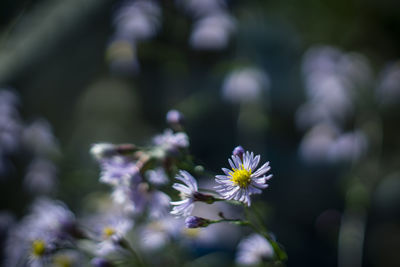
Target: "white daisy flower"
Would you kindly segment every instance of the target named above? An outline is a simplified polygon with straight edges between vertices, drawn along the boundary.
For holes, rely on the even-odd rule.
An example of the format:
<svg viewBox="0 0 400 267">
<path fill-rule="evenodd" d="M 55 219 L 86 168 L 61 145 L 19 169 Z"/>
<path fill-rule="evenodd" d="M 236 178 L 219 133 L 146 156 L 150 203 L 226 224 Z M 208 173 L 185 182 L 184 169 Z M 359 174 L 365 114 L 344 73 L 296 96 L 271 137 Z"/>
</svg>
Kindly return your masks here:
<svg viewBox="0 0 400 267">
<path fill-rule="evenodd" d="M 169 204 L 176 206 L 172 208 L 171 214 L 178 216 L 183 216 L 185 217 L 190 215 L 194 207 L 194 203 L 197 199 L 196 200 L 196 195 L 203 195 L 198 192 L 198 187 L 197 182 L 194 177 L 185 171 L 181 170 L 175 179 L 182 181 L 184 184 L 177 183 L 173 184 L 173 188 L 180 192 L 181 200 L 179 201 L 174 201 Z"/>
<path fill-rule="evenodd" d="M 246 238 L 241 241 L 238 246 L 238 251 L 236 257 L 236 262 L 241 265 L 255 265 L 260 264 L 263 260 L 267 260 L 272 258 L 274 253 L 273 248 L 269 242 L 262 236 L 258 234 L 252 234 Z"/>
<path fill-rule="evenodd" d="M 226 175 L 216 175 L 216 182 L 220 184 L 216 188 L 217 190 L 224 199 L 231 200 L 236 200 L 244 203 L 250 206 L 251 202 L 250 195 L 255 194 L 260 194 L 262 190 L 268 187 L 266 183 L 272 176 L 271 174 L 267 176 L 265 175 L 270 169 L 269 162 L 267 162 L 257 170 L 256 169 L 260 160 L 260 155 L 254 156 L 254 154 L 247 151 L 241 158 L 240 155 L 231 155 L 232 159 L 228 159 L 230 165 L 232 170 L 221 168 Z"/>
</svg>

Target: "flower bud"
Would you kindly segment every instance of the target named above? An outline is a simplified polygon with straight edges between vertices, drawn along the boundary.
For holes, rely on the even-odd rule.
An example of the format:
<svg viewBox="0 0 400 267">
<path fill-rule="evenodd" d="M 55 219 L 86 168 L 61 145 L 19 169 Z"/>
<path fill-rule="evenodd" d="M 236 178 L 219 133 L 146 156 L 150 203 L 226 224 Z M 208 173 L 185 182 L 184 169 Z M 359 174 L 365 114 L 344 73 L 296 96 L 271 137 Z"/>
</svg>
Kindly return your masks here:
<svg viewBox="0 0 400 267">
<path fill-rule="evenodd" d="M 115 153 L 116 149 L 115 145 L 108 143 L 96 143 L 98 144 L 93 144 L 90 150 L 90 153 L 98 160 L 100 160 L 111 155 Z"/>
<path fill-rule="evenodd" d="M 170 110 L 166 115 L 166 120 L 168 124 L 173 125 L 178 125 L 183 124 L 184 120 L 184 117 L 182 113 L 176 110 Z"/>
<path fill-rule="evenodd" d="M 187 228 L 193 228 L 206 227 L 210 224 L 210 220 L 203 218 L 195 216 L 190 216 L 185 219 L 185 224 Z"/>
<path fill-rule="evenodd" d="M 244 148 L 242 146 L 238 146 L 236 147 L 235 147 L 232 153 L 233 155 L 238 156 L 242 159 L 243 157 L 243 155 L 245 152 Z"/>
</svg>

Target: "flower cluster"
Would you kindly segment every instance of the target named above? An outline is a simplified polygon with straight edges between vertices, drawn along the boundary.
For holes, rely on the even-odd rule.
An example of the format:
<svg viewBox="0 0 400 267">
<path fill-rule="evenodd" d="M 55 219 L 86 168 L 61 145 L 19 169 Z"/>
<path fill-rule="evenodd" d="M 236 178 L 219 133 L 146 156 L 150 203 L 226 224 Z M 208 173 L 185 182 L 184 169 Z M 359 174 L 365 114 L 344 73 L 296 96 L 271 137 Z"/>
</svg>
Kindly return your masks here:
<svg viewBox="0 0 400 267">
<path fill-rule="evenodd" d="M 285 257 L 277 257 L 273 255 L 284 255 L 280 246 L 276 244 L 265 229 L 260 229 L 246 216 L 234 209 L 249 208 L 252 202 L 250 197 L 254 194 L 259 194 L 268 186 L 267 181 L 271 178 L 269 161 L 259 167 L 260 156 L 245 150 L 239 146 L 234 149 L 231 157 L 228 161 L 231 169 L 221 168 L 225 175 L 217 175 L 211 179 L 214 183 L 201 186 L 195 176 L 207 177 L 204 167 L 196 166 L 189 154 L 189 138 L 183 130 L 183 115 L 176 111 L 170 111 L 167 116 L 167 122 L 171 127 L 153 138 L 152 144 L 144 147 L 132 144 L 124 144 L 118 145 L 107 143 L 94 144 L 90 151 L 100 166 L 99 182 L 110 186 L 112 192 L 103 197 L 93 196 L 96 201 L 95 212 L 78 219 L 62 202 L 39 197 L 32 207 L 32 212 L 10 230 L 7 246 L 7 264 L 14 267 L 19 264 L 30 266 L 81 266 L 89 262 L 94 266 L 112 266 L 117 262 L 144 265 L 148 262 L 153 265 L 158 263 L 154 257 L 148 257 L 146 251 L 153 253 L 168 244 L 175 243 L 184 245 L 193 244 L 200 246 L 212 244 L 223 244 L 223 239 L 227 240 L 226 244 L 237 243 L 240 235 L 237 227 L 249 227 L 266 238 L 258 236 L 254 242 L 250 237 L 239 243 L 237 263 L 257 263 L 262 260 L 283 261 Z M 176 197 L 175 192 L 179 192 L 179 200 L 170 201 Z M 173 183 L 171 177 L 177 180 Z"/>
</svg>

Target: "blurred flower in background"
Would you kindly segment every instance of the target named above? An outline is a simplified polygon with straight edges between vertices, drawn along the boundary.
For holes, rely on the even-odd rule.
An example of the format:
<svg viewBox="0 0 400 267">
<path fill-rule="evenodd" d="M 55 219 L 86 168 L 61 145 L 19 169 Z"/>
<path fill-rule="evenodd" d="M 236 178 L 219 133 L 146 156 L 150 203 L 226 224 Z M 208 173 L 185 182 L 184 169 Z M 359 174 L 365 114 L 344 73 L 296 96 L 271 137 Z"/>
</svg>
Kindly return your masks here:
<svg viewBox="0 0 400 267">
<path fill-rule="evenodd" d="M 17 107 L 19 100 L 16 94 L 9 90 L 3 89 L 0 92 L 0 156 L 1 160 L 0 167 L 0 173 L 5 173 L 10 166 L 6 157 L 16 151 L 20 144 L 20 139 L 22 128 L 23 127 Z"/>
<path fill-rule="evenodd" d="M 262 236 L 258 234 L 254 234 L 247 237 L 240 242 L 238 246 L 238 252 L 236 258 L 236 263 L 243 265 L 256 265 L 260 264 L 264 261 L 269 259 L 273 257 L 273 251 L 272 247 L 268 241 Z"/>
<path fill-rule="evenodd" d="M 224 12 L 218 13 L 215 12 L 207 15 L 197 19 L 194 25 L 190 38 L 190 44 L 194 49 L 199 50 L 219 50 L 224 49 L 228 45 L 230 37 L 234 30 L 235 26 L 233 18 Z"/>
<path fill-rule="evenodd" d="M 392 106 L 399 103 L 400 99 L 400 66 L 398 62 L 394 62 L 396 63 L 389 64 L 380 74 L 378 85 L 376 88 L 376 95 L 380 104 Z"/>
<path fill-rule="evenodd" d="M 119 73 L 128 74 L 136 74 L 139 70 L 139 64 L 137 52 L 137 48 L 138 43 L 148 40 L 154 37 L 158 31 L 161 25 L 161 9 L 156 1 L 134 0 L 124 1 L 118 9 L 114 16 L 115 33 L 113 38 L 108 47 L 106 55 L 112 70 Z"/>
<path fill-rule="evenodd" d="M 361 129 L 347 129 L 346 124 L 354 118 L 357 106 L 357 97 L 362 94 L 363 90 L 370 88 L 373 81 L 371 68 L 366 58 L 358 53 L 344 53 L 336 48 L 328 46 L 317 46 L 309 49 L 304 55 L 302 65 L 303 76 L 305 81 L 307 101 L 299 108 L 296 114 L 296 121 L 299 128 L 304 129 L 309 129 L 300 146 L 300 153 L 305 160 L 309 162 L 317 161 L 340 162 L 353 162 L 359 160 L 366 152 L 368 145 L 368 140 Z"/>
<path fill-rule="evenodd" d="M 230 102 L 236 103 L 240 103 L 251 102 L 256 101 L 260 99 L 261 95 L 267 93 L 270 86 L 270 80 L 268 74 L 264 72 L 260 69 L 251 67 L 241 68 L 242 69 L 233 70 L 225 79 L 222 88 L 222 95 L 224 99 Z"/>
</svg>

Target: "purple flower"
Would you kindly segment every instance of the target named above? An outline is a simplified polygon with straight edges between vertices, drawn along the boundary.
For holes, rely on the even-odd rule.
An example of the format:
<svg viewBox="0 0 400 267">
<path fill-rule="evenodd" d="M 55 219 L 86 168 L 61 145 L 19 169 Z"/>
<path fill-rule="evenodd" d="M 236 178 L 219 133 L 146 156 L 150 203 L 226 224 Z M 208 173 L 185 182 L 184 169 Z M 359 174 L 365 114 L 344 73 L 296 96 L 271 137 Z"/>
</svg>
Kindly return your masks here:
<svg viewBox="0 0 400 267">
<path fill-rule="evenodd" d="M 141 178 L 138 168 L 134 162 L 125 157 L 120 156 L 116 156 L 111 158 L 105 159 L 101 161 L 101 170 L 100 182 L 113 185 L 128 185 L 133 182 L 140 182 Z"/>
<path fill-rule="evenodd" d="M 88 226 L 92 231 L 87 233 L 94 240 L 98 241 L 95 253 L 99 256 L 105 256 L 114 251 L 120 250 L 121 248 L 119 241 L 124 238 L 133 226 L 133 221 L 123 213 L 119 210 L 114 208 L 114 209 L 104 213 L 92 216 L 85 220 L 84 224 Z"/>
<path fill-rule="evenodd" d="M 267 162 L 258 169 L 257 168 L 261 157 L 258 155 L 254 157 L 254 154 L 247 151 L 242 158 L 236 155 L 232 155 L 232 159 L 229 159 L 229 163 L 232 169 L 221 168 L 226 175 L 216 175 L 216 182 L 220 184 L 216 188 L 222 197 L 229 200 L 233 199 L 244 203 L 250 206 L 251 202 L 250 195 L 255 194 L 260 194 L 262 190 L 268 187 L 266 181 L 270 179 L 273 175 L 265 175 L 270 169 L 269 162 Z"/>
<path fill-rule="evenodd" d="M 186 134 L 181 132 L 175 133 L 170 129 L 166 129 L 163 134 L 155 136 L 153 140 L 154 144 L 161 147 L 162 148 L 166 151 L 170 153 L 176 153 L 179 149 L 183 149 L 188 147 L 189 146 L 189 142 L 188 137 Z"/>
<path fill-rule="evenodd" d="M 112 196 L 115 202 L 121 205 L 126 212 L 133 214 L 138 214 L 143 213 L 147 208 L 149 217 L 156 219 L 160 218 L 168 214 L 170 204 L 170 200 L 169 196 L 162 192 L 157 190 L 149 190 L 149 184 L 142 182 L 143 183 L 133 184 L 129 186 L 119 186 L 115 187 Z"/>
<path fill-rule="evenodd" d="M 186 216 L 190 215 L 194 207 L 194 202 L 196 201 L 195 196 L 198 192 L 198 187 L 197 182 L 194 177 L 187 172 L 181 170 L 175 178 L 185 184 L 177 183 L 173 184 L 173 189 L 180 191 L 181 200 L 177 201 L 171 202 L 171 205 L 174 205 L 173 210 L 172 208 L 171 214 L 178 216 Z"/>
<path fill-rule="evenodd" d="M 75 225 L 75 217 L 63 203 L 43 198 L 39 198 L 32 206 L 30 214 L 24 217 L 22 221 L 13 227 L 10 231 L 6 246 L 7 266 L 16 266 L 21 259 L 26 259 L 32 265 L 45 261 L 57 250 L 63 247 L 73 240 L 70 232 L 66 232 L 71 228 L 66 228 L 65 225 Z"/>
</svg>

